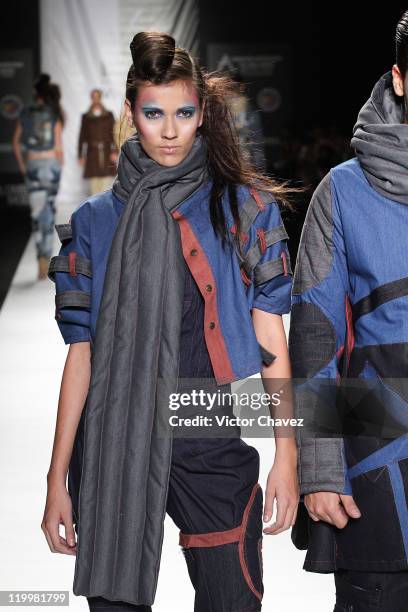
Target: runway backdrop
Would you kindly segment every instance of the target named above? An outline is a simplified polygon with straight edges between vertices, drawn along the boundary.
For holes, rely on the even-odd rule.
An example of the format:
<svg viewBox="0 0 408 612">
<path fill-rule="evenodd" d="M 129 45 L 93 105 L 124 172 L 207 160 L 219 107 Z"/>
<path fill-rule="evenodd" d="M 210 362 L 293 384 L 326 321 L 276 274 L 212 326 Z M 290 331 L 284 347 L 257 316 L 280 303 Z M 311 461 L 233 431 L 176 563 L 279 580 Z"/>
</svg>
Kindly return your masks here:
<svg viewBox="0 0 408 612">
<path fill-rule="evenodd" d="M 40 7 L 41 53 L 41 69 L 50 74 L 53 80 L 60 85 L 62 92 L 62 104 L 66 112 L 67 120 L 63 135 L 65 160 L 58 202 L 60 212 L 70 210 L 87 196 L 87 184 L 82 178 L 82 170 L 77 161 L 77 144 L 81 115 L 89 106 L 89 93 L 94 88 L 102 88 L 104 104 L 119 118 L 125 95 L 126 75 L 131 63 L 129 45 L 135 33 L 144 30 L 163 30 L 172 34 L 176 39 L 177 44 L 187 48 L 194 53 L 198 53 L 199 43 L 197 38 L 198 22 L 198 8 L 195 0 L 110 0 L 106 3 L 95 0 L 41 0 Z"/>
</svg>

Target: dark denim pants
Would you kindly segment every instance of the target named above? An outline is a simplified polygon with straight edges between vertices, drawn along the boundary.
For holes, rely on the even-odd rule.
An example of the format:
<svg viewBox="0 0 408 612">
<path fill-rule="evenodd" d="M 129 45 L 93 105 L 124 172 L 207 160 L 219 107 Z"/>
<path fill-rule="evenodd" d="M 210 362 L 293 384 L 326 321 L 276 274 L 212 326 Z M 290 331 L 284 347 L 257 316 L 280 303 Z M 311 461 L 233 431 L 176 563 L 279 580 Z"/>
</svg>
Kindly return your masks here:
<svg viewBox="0 0 408 612">
<path fill-rule="evenodd" d="M 248 445 L 239 438 L 174 438 L 167 507 L 167 511 L 180 530 L 179 542 L 185 558 L 189 576 L 195 590 L 194 612 L 253 612 L 261 610 L 261 603 L 263 595 L 262 564 L 262 530 L 263 492 L 258 482 L 259 468 L 259 455 L 256 449 Z M 92 597 L 87 599 L 91 611 L 102 609 L 106 612 L 150 612 L 150 606 L 138 606 L 122 602 L 112 602 L 102 597 Z"/>
<path fill-rule="evenodd" d="M 333 612 L 367 612 L 374 610 L 381 612 L 406 612 L 408 608 L 408 571 L 384 572 L 371 572 L 341 569 L 335 572 L 336 598 L 336 604 Z"/>
</svg>

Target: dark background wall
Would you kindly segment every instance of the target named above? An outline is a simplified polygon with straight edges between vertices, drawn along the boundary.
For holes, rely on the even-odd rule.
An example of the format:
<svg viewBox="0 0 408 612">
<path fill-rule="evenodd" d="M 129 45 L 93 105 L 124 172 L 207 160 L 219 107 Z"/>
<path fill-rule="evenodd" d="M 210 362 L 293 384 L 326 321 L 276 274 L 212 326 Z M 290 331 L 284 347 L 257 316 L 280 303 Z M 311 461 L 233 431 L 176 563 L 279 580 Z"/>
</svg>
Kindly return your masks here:
<svg viewBox="0 0 408 612">
<path fill-rule="evenodd" d="M 9 49 L 32 48 L 34 56 L 34 69 L 35 73 L 39 70 L 40 52 L 39 7 L 39 0 L 15 0 L 4 5 L 2 20 L 0 20 L 0 49 Z"/>
<path fill-rule="evenodd" d="M 38 0 L 15 0 L 4 5 L 3 16 L 0 22 L 0 49 L 10 50 L 17 49 L 31 49 L 33 54 L 33 64 L 34 74 L 38 74 L 40 67 L 40 52 L 39 5 Z M 0 210 L 0 308 L 4 300 L 14 273 L 30 235 L 30 220 L 28 206 L 11 206 L 1 205 Z"/>
<path fill-rule="evenodd" d="M 268 156 L 268 171 L 279 179 L 289 179 L 297 185 L 308 186 L 303 194 L 293 198 L 293 211 L 282 210 L 282 216 L 290 238 L 289 245 L 292 263 L 296 260 L 298 244 L 306 212 L 314 189 L 329 169 L 355 154 L 349 143 L 358 112 L 370 95 L 377 80 L 390 69 L 395 61 L 395 31 L 397 23 L 408 6 L 395 2 L 388 2 L 378 6 L 368 3 L 339 3 L 326 5 L 323 10 L 314 8 L 312 3 L 302 3 L 256 1 L 241 3 L 231 0 L 200 0 L 200 58 L 205 65 L 208 58 L 208 45 L 212 43 L 238 44 L 273 45 L 288 45 L 291 57 L 288 83 L 290 93 L 283 103 L 290 107 L 286 124 L 276 128 L 276 135 L 280 144 L 274 154 Z"/>
<path fill-rule="evenodd" d="M 337 125 L 341 129 L 349 133 L 352 128 L 358 111 L 369 95 L 377 79 L 391 67 L 394 61 L 394 37 L 396 24 L 408 6 L 395 2 L 386 2 L 376 6 L 372 3 L 347 3 L 328 4 L 321 9 L 311 3 L 272 2 L 264 1 L 238 2 L 230 0 L 200 0 L 200 23 L 201 57 L 206 60 L 206 45 L 211 42 L 246 43 L 289 43 L 293 48 L 293 70 L 292 89 L 295 112 L 294 125 L 302 127 Z"/>
</svg>

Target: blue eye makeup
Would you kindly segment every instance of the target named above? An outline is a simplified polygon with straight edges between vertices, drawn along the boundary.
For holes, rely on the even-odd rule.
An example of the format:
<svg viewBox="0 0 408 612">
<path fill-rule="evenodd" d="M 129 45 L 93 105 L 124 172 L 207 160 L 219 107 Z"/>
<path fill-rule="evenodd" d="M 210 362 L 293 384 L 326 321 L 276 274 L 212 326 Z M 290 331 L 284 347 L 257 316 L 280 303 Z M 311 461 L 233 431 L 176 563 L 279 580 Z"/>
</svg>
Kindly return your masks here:
<svg viewBox="0 0 408 612">
<path fill-rule="evenodd" d="M 162 112 L 159 108 L 153 107 L 142 107 L 142 111 L 147 119 L 156 119 L 162 116 Z"/>
<path fill-rule="evenodd" d="M 163 112 L 160 108 L 151 106 L 144 106 L 141 110 L 146 118 L 150 120 L 158 119 L 163 116 Z M 177 116 L 183 119 L 189 119 L 193 117 L 196 111 L 196 106 L 184 106 L 177 110 Z"/>
<path fill-rule="evenodd" d="M 181 114 L 182 118 L 186 118 L 187 119 L 192 118 L 196 110 L 196 107 L 194 106 L 187 106 L 179 109 L 178 112 L 179 113 Z"/>
</svg>

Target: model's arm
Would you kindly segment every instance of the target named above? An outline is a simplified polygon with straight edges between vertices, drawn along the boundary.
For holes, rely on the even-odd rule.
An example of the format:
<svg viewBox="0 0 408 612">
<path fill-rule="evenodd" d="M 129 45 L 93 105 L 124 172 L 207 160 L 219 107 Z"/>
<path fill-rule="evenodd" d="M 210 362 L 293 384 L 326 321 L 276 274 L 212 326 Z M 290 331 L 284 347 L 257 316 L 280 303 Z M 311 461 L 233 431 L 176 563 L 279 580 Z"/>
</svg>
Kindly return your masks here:
<svg viewBox="0 0 408 612">
<path fill-rule="evenodd" d="M 17 161 L 20 172 L 24 175 L 26 173 L 26 169 L 24 160 L 23 155 L 21 150 L 20 137 L 21 139 L 22 129 L 21 122 L 18 120 L 16 124 L 13 136 L 12 143 L 13 150 L 15 157 Z"/>
<path fill-rule="evenodd" d="M 55 301 L 56 307 L 55 318 L 65 344 L 70 345 L 62 377 L 58 409 L 54 444 L 50 466 L 47 477 L 48 487 L 44 516 L 41 526 L 52 552 L 61 552 L 67 554 L 75 554 L 75 541 L 71 500 L 66 487 L 66 478 L 79 421 L 85 404 L 90 382 L 91 368 L 90 330 L 91 316 L 92 269 L 90 235 L 90 211 L 87 201 L 72 213 L 70 220 L 71 232 L 66 232 L 70 224 L 65 224 L 65 235 L 58 255 L 52 258 L 49 267 L 49 276 L 55 283 Z M 61 522 L 65 527 L 65 539 L 59 536 L 58 528 Z M 81 267 L 76 265 L 81 257 Z"/>
<path fill-rule="evenodd" d="M 284 427 L 274 426 L 276 448 L 274 462 L 268 476 L 265 495 L 264 514 L 264 521 L 268 523 L 272 519 L 274 501 L 276 498 L 277 508 L 276 521 L 264 529 L 265 534 L 277 534 L 291 527 L 295 521 L 298 507 L 299 491 L 297 476 L 297 449 L 295 435 L 291 427 Z M 254 307 L 252 314 L 255 333 L 260 344 L 268 351 L 277 357 L 268 365 L 264 365 L 261 374 L 265 391 L 271 396 L 279 391 L 284 387 L 284 392 L 278 409 L 270 412 L 274 418 L 281 417 L 292 418 L 293 414 L 292 400 L 290 383 L 291 373 L 286 336 L 281 315 L 267 312 Z"/>
<path fill-rule="evenodd" d="M 52 552 L 76 555 L 76 546 L 72 515 L 72 503 L 66 487 L 67 474 L 77 428 L 86 399 L 89 387 L 91 369 L 90 360 L 90 341 L 86 342 L 78 342 L 70 345 L 62 377 L 52 455 L 49 470 L 47 476 L 47 496 L 44 514 L 41 526 Z M 65 525 L 65 538 L 59 535 L 59 524 Z"/>
<path fill-rule="evenodd" d="M 329 172 L 316 189 L 309 207 L 302 232 L 293 284 L 291 319 L 289 334 L 289 350 L 294 379 L 301 382 L 295 386 L 295 413 L 304 419 L 305 428 L 318 421 L 319 414 L 336 414 L 336 389 L 340 374 L 340 358 L 347 345 L 346 295 L 350 293 L 350 286 L 344 235 L 336 194 L 332 187 Z M 299 471 L 300 491 L 309 514 L 314 521 L 323 520 L 341 529 L 347 524 L 349 517 L 358 518 L 361 514 L 353 499 L 348 481 L 343 438 L 339 436 L 324 437 L 319 431 L 299 436 Z"/>
<path fill-rule="evenodd" d="M 249 229 L 244 246 L 245 257 L 242 265 L 246 275 L 250 279 L 253 286 L 251 309 L 255 334 L 260 345 L 263 364 L 261 373 L 264 390 L 270 397 L 281 390 L 283 383 L 286 389 L 278 408 L 270 404 L 271 417 L 292 417 L 293 409 L 291 398 L 291 376 L 286 335 L 283 324 L 282 315 L 290 312 L 291 300 L 292 273 L 288 248 L 288 236 L 282 220 L 279 207 L 271 194 L 266 192 L 258 192 L 262 202 L 258 200 L 259 211 Z M 272 517 L 275 499 L 277 504 L 276 521 L 264 529 L 265 534 L 276 534 L 289 528 L 295 521 L 298 501 L 297 462 L 297 449 L 295 436 L 291 426 L 285 427 L 274 427 L 275 439 L 275 455 L 273 465 L 269 473 L 265 495 L 264 514 L 264 521 L 269 522 Z"/>
<path fill-rule="evenodd" d="M 64 160 L 63 159 L 62 136 L 62 123 L 59 119 L 55 124 L 54 129 L 54 130 L 55 153 L 57 158 L 61 164 L 62 165 Z"/>
</svg>

